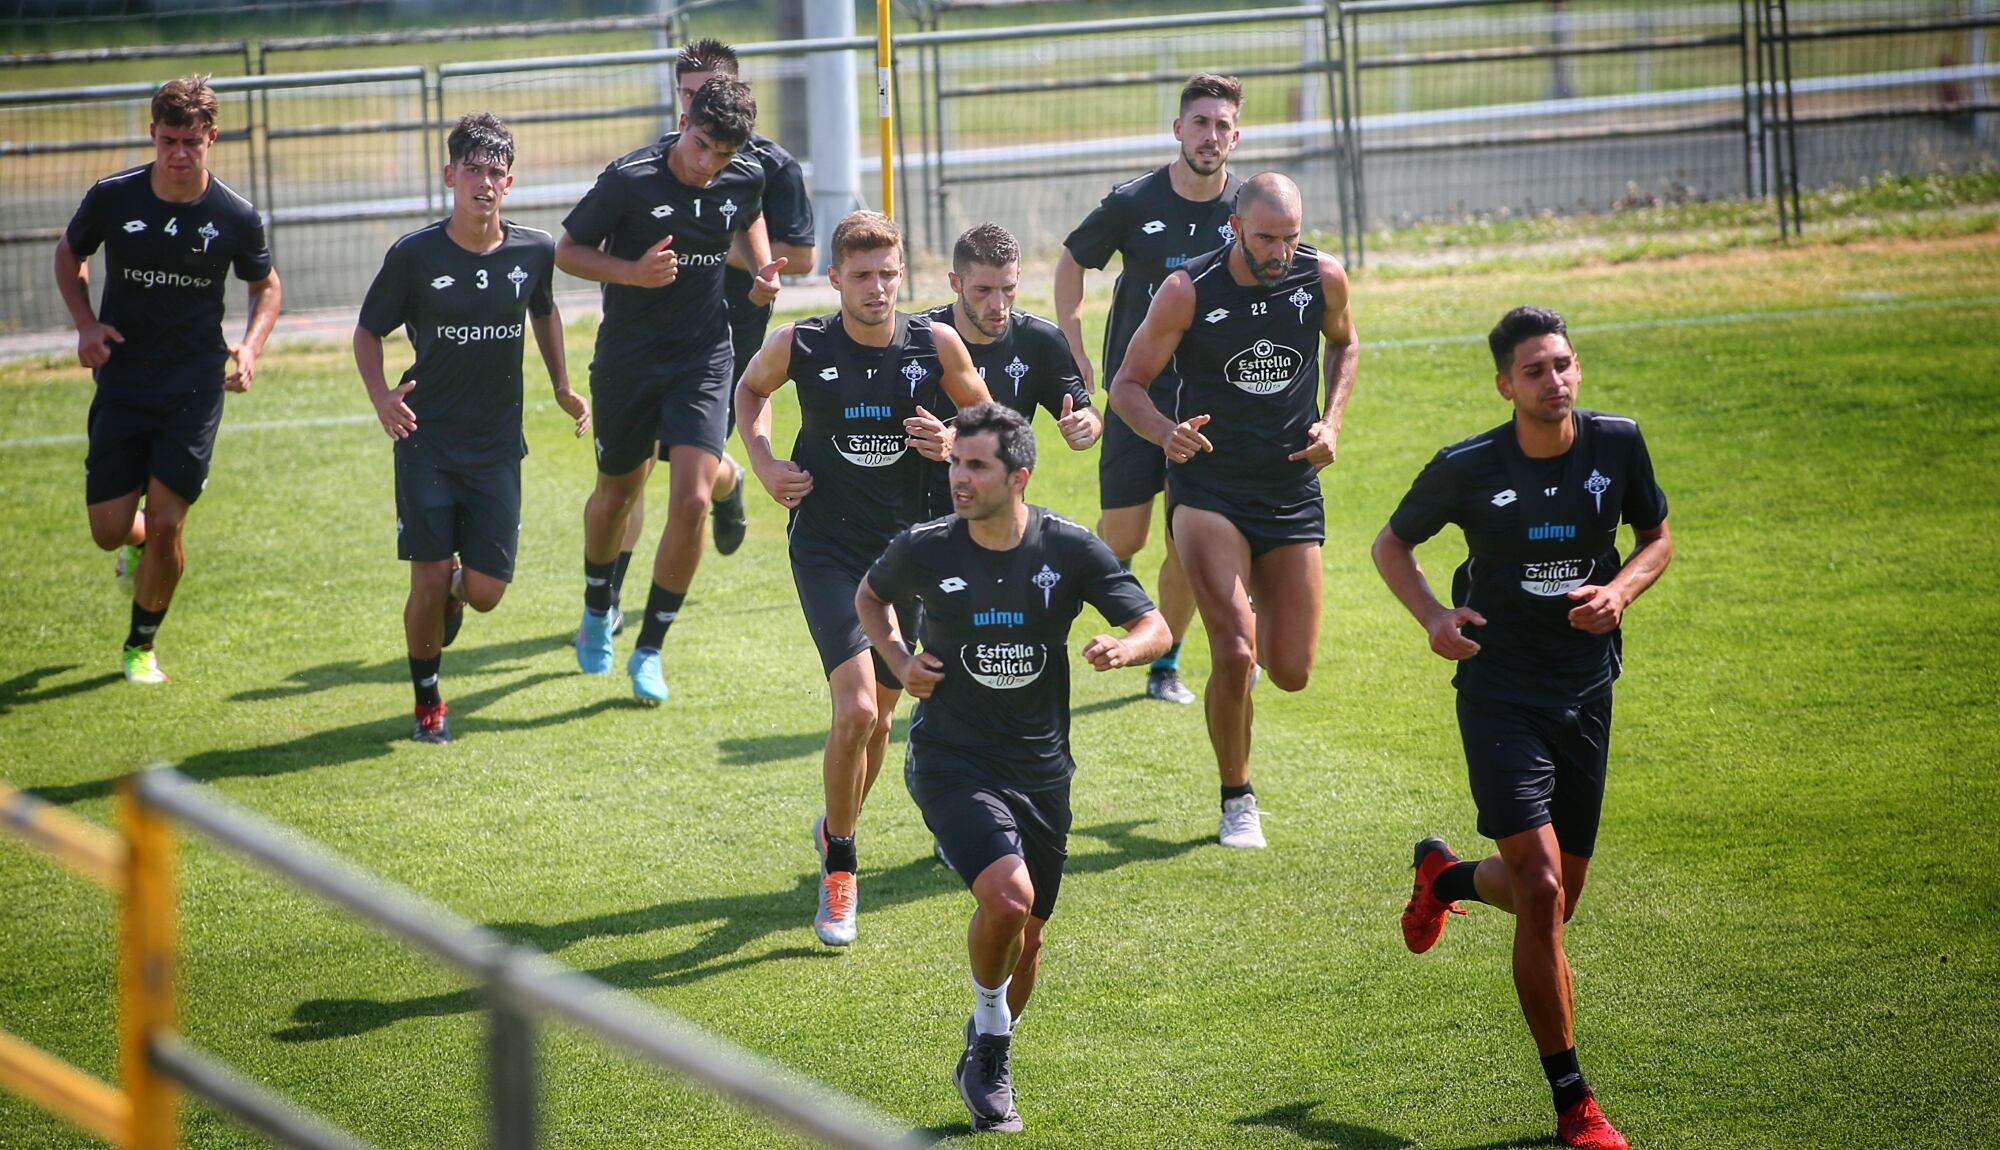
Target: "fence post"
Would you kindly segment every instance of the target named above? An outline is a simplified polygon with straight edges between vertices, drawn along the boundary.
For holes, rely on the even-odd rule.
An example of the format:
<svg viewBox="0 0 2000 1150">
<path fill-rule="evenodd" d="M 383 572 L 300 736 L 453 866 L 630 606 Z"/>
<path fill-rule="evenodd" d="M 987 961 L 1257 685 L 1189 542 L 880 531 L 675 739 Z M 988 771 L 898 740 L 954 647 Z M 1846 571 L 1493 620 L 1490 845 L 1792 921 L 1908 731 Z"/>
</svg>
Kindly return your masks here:
<svg viewBox="0 0 2000 1150">
<path fill-rule="evenodd" d="M 173 1150 L 177 1143 L 177 1094 L 171 1082 L 154 1068 L 149 1051 L 154 1034 L 173 1031 L 177 1025 L 175 852 L 172 828 L 166 818 L 146 805 L 136 789 L 137 774 L 119 780 L 118 819 L 128 847 L 120 916 L 119 994 L 120 1067 L 123 1089 L 131 1103 L 131 1124 L 124 1150 Z"/>
<path fill-rule="evenodd" d="M 535 1037 L 532 1023 L 517 1005 L 512 984 L 518 954 L 508 947 L 488 967 L 485 991 L 488 1011 L 488 1054 L 491 1101 L 491 1146 L 496 1150 L 534 1150 L 537 1143 L 538 1110 Z"/>
</svg>

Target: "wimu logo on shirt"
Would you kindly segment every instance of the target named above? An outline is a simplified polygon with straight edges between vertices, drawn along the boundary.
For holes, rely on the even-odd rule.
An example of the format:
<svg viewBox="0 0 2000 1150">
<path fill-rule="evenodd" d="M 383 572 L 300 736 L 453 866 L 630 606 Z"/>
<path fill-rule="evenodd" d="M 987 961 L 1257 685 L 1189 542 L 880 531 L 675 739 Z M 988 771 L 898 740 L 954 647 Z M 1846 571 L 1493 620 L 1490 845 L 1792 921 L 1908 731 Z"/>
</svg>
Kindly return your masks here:
<svg viewBox="0 0 2000 1150">
<path fill-rule="evenodd" d="M 1025 614 L 1021 612 L 990 609 L 973 614 L 973 623 L 977 626 L 1001 626 L 1008 627 L 1025 625 Z"/>
<path fill-rule="evenodd" d="M 859 404 L 849 406 L 843 409 L 843 417 L 852 420 L 894 419 L 894 409 L 886 405 Z"/>
<path fill-rule="evenodd" d="M 1577 530 L 1574 525 L 1545 523 L 1541 525 L 1529 527 L 1527 532 L 1529 540 L 1569 540 L 1575 538 Z"/>
</svg>

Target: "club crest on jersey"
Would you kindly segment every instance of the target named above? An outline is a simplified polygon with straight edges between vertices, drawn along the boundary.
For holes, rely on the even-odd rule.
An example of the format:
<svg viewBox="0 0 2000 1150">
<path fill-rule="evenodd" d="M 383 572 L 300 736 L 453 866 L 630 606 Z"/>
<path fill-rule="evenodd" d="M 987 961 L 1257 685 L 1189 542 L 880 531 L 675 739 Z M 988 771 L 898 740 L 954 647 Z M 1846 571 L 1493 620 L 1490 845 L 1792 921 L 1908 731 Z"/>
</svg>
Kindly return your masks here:
<svg viewBox="0 0 2000 1150">
<path fill-rule="evenodd" d="M 134 219 L 126 222 L 123 226 L 123 230 L 129 234 L 134 234 L 145 231 L 147 226 L 145 221 Z"/>
<path fill-rule="evenodd" d="M 1287 297 L 1287 302 L 1298 308 L 1300 324 L 1305 323 L 1305 310 L 1313 302 L 1314 296 L 1306 289 L 1302 287 L 1297 289 Z"/>
<path fill-rule="evenodd" d="M 530 276 L 517 264 L 508 274 L 506 278 L 511 282 L 514 288 L 515 296 L 518 300 L 522 287 Z"/>
<path fill-rule="evenodd" d="M 1041 569 L 1031 580 L 1033 584 L 1043 592 L 1045 609 L 1049 608 L 1051 592 L 1060 580 L 1061 576 L 1045 563 Z"/>
<path fill-rule="evenodd" d="M 1546 562 L 1523 564 L 1520 587 L 1530 594 L 1546 598 L 1558 598 L 1585 584 L 1595 566 L 1595 559 L 1564 559 Z"/>
<path fill-rule="evenodd" d="M 907 448 L 907 439 L 902 433 L 872 432 L 841 432 L 831 437 L 837 451 L 850 462 L 860 467 L 877 468 L 890 466 L 903 456 Z"/>
<path fill-rule="evenodd" d="M 652 208 L 650 214 L 657 219 L 662 219 L 667 218 L 674 214 L 675 209 L 671 205 L 663 204 Z"/>
<path fill-rule="evenodd" d="M 1229 309 L 1219 307 L 1204 315 L 1204 321 L 1210 324 L 1216 324 L 1227 318 L 1230 314 Z"/>
<path fill-rule="evenodd" d="M 725 199 L 718 209 L 722 215 L 724 222 L 723 226 L 725 231 L 729 230 L 733 225 L 733 217 L 740 210 L 732 199 Z"/>
<path fill-rule="evenodd" d="M 455 278 L 447 274 L 436 277 L 429 283 L 433 289 L 442 290 L 456 284 Z"/>
<path fill-rule="evenodd" d="M 1224 375 L 1228 382 L 1249 394 L 1263 396 L 1281 392 L 1294 381 L 1304 363 L 1303 357 L 1292 348 L 1266 340 L 1259 341 L 1233 356 L 1225 367 Z"/>
<path fill-rule="evenodd" d="M 961 663 L 974 679 L 987 687 L 997 689 L 1017 689 L 1035 681 L 1046 667 L 1048 655 L 1046 646 L 1034 643 L 1007 642 L 966 644 L 961 646 Z"/>
<path fill-rule="evenodd" d="M 1030 369 L 1017 355 L 1012 360 L 1003 370 L 1012 382 L 1014 393 L 1018 396 L 1022 379 L 1027 375 Z"/>
<path fill-rule="evenodd" d="M 1155 219 L 1147 222 L 1141 228 L 1142 233 L 1149 235 L 1157 234 L 1165 230 L 1166 226 L 1163 221 Z"/>
<path fill-rule="evenodd" d="M 911 397 L 915 396 L 918 385 L 929 375 L 928 370 L 918 363 L 913 361 L 907 363 L 900 369 L 900 373 L 909 382 Z"/>
<path fill-rule="evenodd" d="M 1595 510 L 1601 513 L 1601 502 L 1602 496 L 1611 486 L 1611 479 L 1593 468 L 1584 485 L 1586 491 L 1593 496 Z"/>
<path fill-rule="evenodd" d="M 220 234 L 211 221 L 206 223 L 196 232 L 203 240 L 202 251 L 205 253 L 214 239 L 218 238 Z"/>
<path fill-rule="evenodd" d="M 1231 224 L 1226 220 L 1218 226 L 1218 231 L 1222 240 L 1225 244 L 1233 242 L 1236 238 L 1236 234 Z"/>
</svg>

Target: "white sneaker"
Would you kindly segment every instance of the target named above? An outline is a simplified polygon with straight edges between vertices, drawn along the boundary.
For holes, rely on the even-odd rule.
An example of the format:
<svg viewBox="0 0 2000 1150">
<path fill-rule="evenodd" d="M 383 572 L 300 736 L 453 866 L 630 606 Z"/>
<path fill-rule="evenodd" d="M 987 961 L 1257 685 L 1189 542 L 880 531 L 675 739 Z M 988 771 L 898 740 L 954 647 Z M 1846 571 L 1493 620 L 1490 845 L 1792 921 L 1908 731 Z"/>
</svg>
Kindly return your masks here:
<svg viewBox="0 0 2000 1150">
<path fill-rule="evenodd" d="M 1254 793 L 1224 801 L 1220 818 L 1219 841 L 1225 847 L 1248 849 L 1264 849 L 1267 844 L 1261 828 L 1261 815 Z"/>
</svg>

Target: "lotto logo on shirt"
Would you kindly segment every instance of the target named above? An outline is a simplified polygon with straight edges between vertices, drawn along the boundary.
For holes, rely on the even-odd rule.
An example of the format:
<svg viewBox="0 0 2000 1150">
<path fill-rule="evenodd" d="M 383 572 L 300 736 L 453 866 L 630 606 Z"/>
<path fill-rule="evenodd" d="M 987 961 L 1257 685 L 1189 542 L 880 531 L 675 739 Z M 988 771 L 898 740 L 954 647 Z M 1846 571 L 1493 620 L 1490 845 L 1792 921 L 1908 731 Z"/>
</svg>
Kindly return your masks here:
<svg viewBox="0 0 2000 1150">
<path fill-rule="evenodd" d="M 1520 587 L 1530 594 L 1546 598 L 1560 597 L 1583 585 L 1594 570 L 1595 559 L 1566 559 L 1539 563 L 1523 564 Z"/>
<path fill-rule="evenodd" d="M 206 288 L 212 285 L 213 279 L 179 273 L 127 267 L 122 270 L 125 280 L 147 287 L 179 287 Z"/>
<path fill-rule="evenodd" d="M 1288 387 L 1296 377 L 1304 362 L 1303 357 L 1292 348 L 1266 340 L 1259 341 L 1233 356 L 1225 366 L 1225 377 L 1230 383 L 1249 394 L 1262 396 L 1277 393 Z"/>
<path fill-rule="evenodd" d="M 1007 690 L 1020 688 L 1034 682 L 1046 667 L 1048 654 L 1045 645 L 1030 643 L 980 643 L 961 646 L 961 663 L 974 679 L 990 688 Z"/>
<path fill-rule="evenodd" d="M 439 325 L 436 329 L 437 338 L 463 346 L 472 343 L 496 340 L 519 339 L 524 335 L 524 324 L 509 325 Z"/>
</svg>

